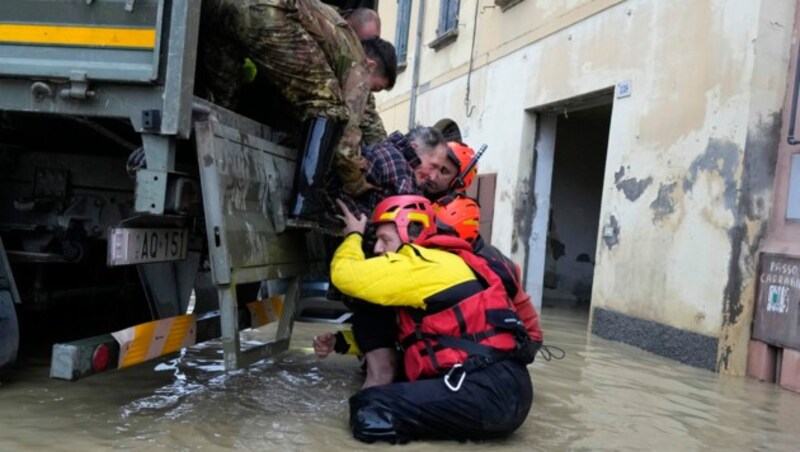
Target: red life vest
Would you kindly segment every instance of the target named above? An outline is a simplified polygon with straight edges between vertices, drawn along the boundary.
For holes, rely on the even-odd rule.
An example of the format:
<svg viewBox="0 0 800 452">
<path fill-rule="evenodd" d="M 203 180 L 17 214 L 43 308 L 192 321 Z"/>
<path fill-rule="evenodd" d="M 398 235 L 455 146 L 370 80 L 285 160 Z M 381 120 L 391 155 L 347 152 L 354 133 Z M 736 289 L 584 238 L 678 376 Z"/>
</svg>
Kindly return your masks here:
<svg viewBox="0 0 800 452">
<path fill-rule="evenodd" d="M 405 350 L 404 359 L 406 373 L 409 381 L 439 375 L 451 369 L 455 364 L 464 363 L 468 356 L 473 355 L 476 348 L 500 353 L 512 351 L 518 346 L 512 329 L 521 328 L 524 332 L 524 326 L 515 313 L 501 280 L 489 267 L 486 261 L 472 252 L 471 245 L 465 241 L 455 237 L 437 235 L 427 239 L 419 245 L 426 247 L 443 249 L 457 254 L 489 287 L 462 300 L 455 300 L 450 307 L 436 313 L 428 314 L 423 310 L 409 309 L 399 309 L 399 322 L 400 342 Z"/>
<path fill-rule="evenodd" d="M 490 267 L 501 279 L 515 309 L 522 320 L 532 341 L 542 342 L 543 337 L 538 314 L 530 298 L 521 286 L 519 267 L 493 246 L 484 242 L 480 238 L 472 243 L 475 254 L 487 260 Z"/>
</svg>

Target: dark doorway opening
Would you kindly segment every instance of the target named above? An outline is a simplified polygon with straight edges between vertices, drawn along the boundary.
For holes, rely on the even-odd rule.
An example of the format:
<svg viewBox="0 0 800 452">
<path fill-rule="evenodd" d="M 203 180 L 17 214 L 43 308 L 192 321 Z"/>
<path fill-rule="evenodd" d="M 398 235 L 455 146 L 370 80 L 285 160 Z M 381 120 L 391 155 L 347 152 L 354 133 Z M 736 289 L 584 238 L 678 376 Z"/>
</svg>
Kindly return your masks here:
<svg viewBox="0 0 800 452">
<path fill-rule="evenodd" d="M 591 299 L 600 214 L 612 105 L 607 104 L 560 114 L 556 120 L 556 131 L 547 239 L 543 292 L 544 305 L 571 303 L 575 306 L 589 307 Z"/>
</svg>

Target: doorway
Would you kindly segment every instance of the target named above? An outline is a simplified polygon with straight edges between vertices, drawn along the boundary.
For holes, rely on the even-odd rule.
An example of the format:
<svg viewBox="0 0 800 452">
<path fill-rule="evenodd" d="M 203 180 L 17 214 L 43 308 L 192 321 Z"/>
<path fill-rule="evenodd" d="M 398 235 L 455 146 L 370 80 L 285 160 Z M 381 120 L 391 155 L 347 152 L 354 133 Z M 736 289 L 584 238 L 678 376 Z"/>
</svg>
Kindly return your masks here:
<svg viewBox="0 0 800 452">
<path fill-rule="evenodd" d="M 526 289 L 535 301 L 542 300 L 543 307 L 574 307 L 586 310 L 590 307 L 606 159 L 612 110 L 612 93 L 601 93 L 589 99 L 579 99 L 537 111 L 538 122 L 535 145 L 534 192 L 536 209 L 533 215 L 528 257 Z"/>
</svg>

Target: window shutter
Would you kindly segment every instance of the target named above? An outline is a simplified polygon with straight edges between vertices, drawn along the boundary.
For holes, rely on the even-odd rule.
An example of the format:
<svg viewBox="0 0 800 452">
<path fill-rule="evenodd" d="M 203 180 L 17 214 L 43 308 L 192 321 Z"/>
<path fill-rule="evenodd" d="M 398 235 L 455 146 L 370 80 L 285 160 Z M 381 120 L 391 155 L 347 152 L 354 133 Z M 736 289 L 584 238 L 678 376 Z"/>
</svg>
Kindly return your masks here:
<svg viewBox="0 0 800 452">
<path fill-rule="evenodd" d="M 402 63 L 406 61 L 407 57 L 407 53 L 409 29 L 412 0 L 398 0 L 398 11 L 395 43 L 397 54 L 397 59 L 398 63 Z"/>
<path fill-rule="evenodd" d="M 492 226 L 494 214 L 494 204 L 497 173 L 479 175 L 478 180 L 478 201 L 481 207 L 480 234 L 488 243 L 491 243 L 492 235 Z"/>
<path fill-rule="evenodd" d="M 480 208 L 481 218 L 479 227 L 481 235 L 487 243 L 491 243 L 492 233 L 492 225 L 494 214 L 494 203 L 497 173 L 479 174 L 466 191 L 467 196 L 474 199 L 479 202 Z"/>
<path fill-rule="evenodd" d="M 447 0 L 442 3 L 448 3 L 447 22 L 447 27 L 445 31 L 448 31 L 457 27 L 458 22 L 459 0 Z"/>
<path fill-rule="evenodd" d="M 437 36 L 444 34 L 447 30 L 447 26 L 448 8 L 450 0 L 440 0 L 440 7 L 438 25 L 436 32 Z"/>
</svg>

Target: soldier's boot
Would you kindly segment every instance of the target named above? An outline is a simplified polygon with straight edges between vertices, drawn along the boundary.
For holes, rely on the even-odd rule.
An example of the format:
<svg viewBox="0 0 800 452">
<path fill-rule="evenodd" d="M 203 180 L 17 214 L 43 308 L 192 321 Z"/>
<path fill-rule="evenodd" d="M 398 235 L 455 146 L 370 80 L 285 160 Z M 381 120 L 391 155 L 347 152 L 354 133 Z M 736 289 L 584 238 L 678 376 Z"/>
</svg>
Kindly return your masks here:
<svg viewBox="0 0 800 452">
<path fill-rule="evenodd" d="M 315 117 L 306 124 L 306 134 L 305 143 L 298 156 L 293 189 L 290 205 L 289 217 L 293 219 L 310 220 L 322 213 L 320 191 L 324 189 L 325 176 L 331 165 L 334 151 L 343 130 L 341 123 L 322 117 Z"/>
</svg>

